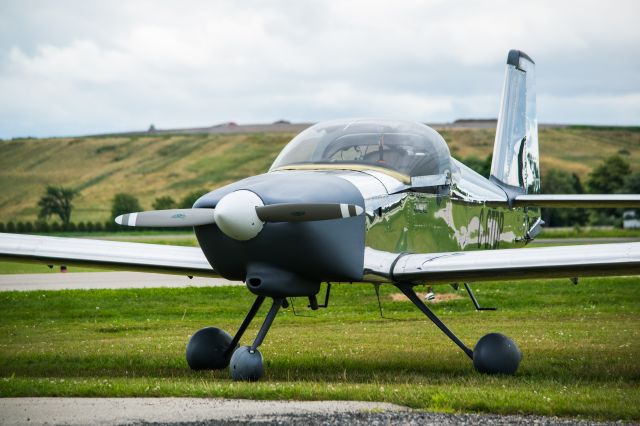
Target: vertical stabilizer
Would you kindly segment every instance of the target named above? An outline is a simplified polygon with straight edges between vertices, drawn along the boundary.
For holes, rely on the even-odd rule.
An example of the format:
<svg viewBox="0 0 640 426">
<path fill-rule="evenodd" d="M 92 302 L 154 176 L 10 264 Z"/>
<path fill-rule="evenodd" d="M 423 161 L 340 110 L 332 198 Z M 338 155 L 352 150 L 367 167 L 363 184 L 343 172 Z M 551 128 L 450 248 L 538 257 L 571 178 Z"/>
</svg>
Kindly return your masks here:
<svg viewBox="0 0 640 426">
<path fill-rule="evenodd" d="M 540 189 L 540 178 L 535 85 L 535 64 L 531 58 L 523 52 L 516 50 L 511 50 L 508 55 L 500 109 L 498 118 L 491 170 L 490 180 L 504 188 L 508 194 L 539 193 Z"/>
</svg>

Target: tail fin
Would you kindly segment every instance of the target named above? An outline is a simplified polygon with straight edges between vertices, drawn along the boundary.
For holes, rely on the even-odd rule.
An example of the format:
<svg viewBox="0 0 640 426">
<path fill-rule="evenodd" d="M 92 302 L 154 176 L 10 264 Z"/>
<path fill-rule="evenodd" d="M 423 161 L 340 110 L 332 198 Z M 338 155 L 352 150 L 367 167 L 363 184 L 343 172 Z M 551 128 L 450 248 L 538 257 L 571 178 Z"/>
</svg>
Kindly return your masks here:
<svg viewBox="0 0 640 426">
<path fill-rule="evenodd" d="M 536 103 L 535 82 L 535 64 L 531 58 L 523 52 L 516 50 L 511 50 L 508 55 L 500 109 L 498 119 L 491 169 L 490 180 L 504 188 L 508 194 L 540 193 L 540 179 Z"/>
</svg>

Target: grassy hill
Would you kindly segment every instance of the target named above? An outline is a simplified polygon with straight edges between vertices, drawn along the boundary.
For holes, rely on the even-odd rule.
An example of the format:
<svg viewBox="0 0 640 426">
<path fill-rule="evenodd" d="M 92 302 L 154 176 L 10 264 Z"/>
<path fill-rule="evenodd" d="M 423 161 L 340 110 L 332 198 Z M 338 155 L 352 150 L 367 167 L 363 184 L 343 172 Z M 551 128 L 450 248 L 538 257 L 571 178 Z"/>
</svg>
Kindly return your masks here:
<svg viewBox="0 0 640 426">
<path fill-rule="evenodd" d="M 109 219 L 112 196 L 118 192 L 128 192 L 139 198 L 144 209 L 149 209 L 155 197 L 168 195 L 177 200 L 189 193 L 200 188 L 213 189 L 238 179 L 266 171 L 277 154 L 294 135 L 289 133 L 257 133 L 252 134 L 180 134 L 107 136 L 0 141 L 0 221 L 34 220 L 37 216 L 37 202 L 46 185 L 51 184 L 73 187 L 80 191 L 74 202 L 73 221 L 103 221 Z M 640 128 L 573 127 L 541 129 L 539 134 L 543 173 L 550 168 L 563 168 L 576 173 L 584 180 L 592 168 L 607 156 L 617 153 L 625 155 L 634 170 L 640 170 Z M 441 129 L 442 134 L 456 159 L 472 155 L 482 158 L 491 153 L 495 131 L 486 129 Z"/>
</svg>

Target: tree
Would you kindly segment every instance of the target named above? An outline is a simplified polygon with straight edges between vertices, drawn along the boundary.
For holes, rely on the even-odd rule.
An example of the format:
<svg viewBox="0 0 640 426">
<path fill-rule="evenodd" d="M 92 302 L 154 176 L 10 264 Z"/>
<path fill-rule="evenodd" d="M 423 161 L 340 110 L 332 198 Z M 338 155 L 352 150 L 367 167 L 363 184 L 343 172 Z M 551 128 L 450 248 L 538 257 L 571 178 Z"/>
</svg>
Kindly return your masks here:
<svg viewBox="0 0 640 426">
<path fill-rule="evenodd" d="M 576 194 L 583 193 L 582 185 L 578 176 L 563 170 L 555 169 L 550 169 L 545 175 L 542 181 L 542 192 L 546 194 Z M 588 213 L 583 209 L 550 209 L 546 208 L 542 210 L 542 217 L 548 227 L 585 225 L 588 219 Z"/>
<path fill-rule="evenodd" d="M 624 183 L 621 192 L 631 194 L 640 194 L 640 172 L 636 172 L 631 174 L 624 179 Z"/>
<path fill-rule="evenodd" d="M 619 155 L 616 154 L 607 158 L 589 174 L 588 186 L 591 193 L 600 194 L 612 194 L 620 191 L 625 183 L 625 179 L 631 172 L 629 163 Z"/>
<path fill-rule="evenodd" d="M 462 162 L 470 168 L 486 178 L 489 178 L 490 172 L 491 171 L 492 153 L 483 160 L 477 157 L 472 155 L 465 158 Z"/>
<path fill-rule="evenodd" d="M 591 193 L 608 194 L 613 194 L 619 192 L 622 188 L 625 182 L 625 178 L 630 174 L 630 165 L 624 158 L 616 154 L 607 158 L 589 174 L 588 186 Z M 599 224 L 621 224 L 622 209 L 599 209 L 593 214 L 592 222 Z"/>
<path fill-rule="evenodd" d="M 635 172 L 625 178 L 624 184 L 621 190 L 622 193 L 635 194 L 640 194 L 640 172 Z M 640 217 L 640 209 L 635 209 L 636 215 L 638 217 Z"/>
<path fill-rule="evenodd" d="M 199 198 L 203 195 L 209 192 L 208 190 L 204 189 L 201 189 L 194 191 L 184 197 L 180 202 L 179 208 L 191 208 L 193 205 L 197 200 Z"/>
<path fill-rule="evenodd" d="M 157 210 L 161 210 L 170 209 L 176 208 L 177 204 L 176 202 L 172 197 L 168 196 L 164 196 L 156 198 L 153 204 L 153 209 Z"/>
<path fill-rule="evenodd" d="M 141 211 L 142 209 L 137 198 L 130 194 L 124 193 L 117 193 L 112 200 L 112 207 L 111 211 L 112 219 L 120 215 L 135 212 Z"/>
<path fill-rule="evenodd" d="M 48 220 L 50 216 L 57 215 L 60 219 L 65 229 L 68 227 L 70 220 L 72 208 L 72 201 L 77 192 L 70 188 L 50 186 L 47 186 L 44 194 L 40 199 L 38 203 L 40 210 L 38 216 L 41 219 Z"/>
</svg>

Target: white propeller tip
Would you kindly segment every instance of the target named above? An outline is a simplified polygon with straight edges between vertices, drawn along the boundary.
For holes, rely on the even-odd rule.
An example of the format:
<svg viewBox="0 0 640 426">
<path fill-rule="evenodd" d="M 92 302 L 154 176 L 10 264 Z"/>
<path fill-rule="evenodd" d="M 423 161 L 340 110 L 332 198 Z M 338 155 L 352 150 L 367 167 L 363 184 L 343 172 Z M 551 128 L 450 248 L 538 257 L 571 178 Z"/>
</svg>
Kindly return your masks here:
<svg viewBox="0 0 640 426">
<path fill-rule="evenodd" d="M 357 205 L 355 207 L 356 216 L 357 216 L 361 215 L 364 211 L 365 210 L 361 207 Z"/>
<path fill-rule="evenodd" d="M 122 225 L 123 217 L 123 215 L 120 215 L 115 218 L 115 223 L 119 224 L 117 225 Z"/>
</svg>

